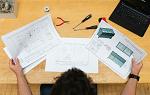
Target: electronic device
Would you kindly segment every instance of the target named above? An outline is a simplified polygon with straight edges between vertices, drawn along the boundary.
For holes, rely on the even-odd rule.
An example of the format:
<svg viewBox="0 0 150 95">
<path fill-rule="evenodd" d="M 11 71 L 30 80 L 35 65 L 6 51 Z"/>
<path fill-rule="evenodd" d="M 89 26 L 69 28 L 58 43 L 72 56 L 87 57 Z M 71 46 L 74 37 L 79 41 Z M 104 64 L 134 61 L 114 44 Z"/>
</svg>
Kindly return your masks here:
<svg viewBox="0 0 150 95">
<path fill-rule="evenodd" d="M 107 38 L 111 39 L 115 34 L 113 30 L 114 29 L 106 28 L 99 28 L 99 32 L 97 33 L 98 37 L 99 38 Z"/>
<path fill-rule="evenodd" d="M 143 37 L 150 23 L 150 0 L 121 0 L 109 18 L 112 21 L 123 27 L 140 36 Z"/>
</svg>

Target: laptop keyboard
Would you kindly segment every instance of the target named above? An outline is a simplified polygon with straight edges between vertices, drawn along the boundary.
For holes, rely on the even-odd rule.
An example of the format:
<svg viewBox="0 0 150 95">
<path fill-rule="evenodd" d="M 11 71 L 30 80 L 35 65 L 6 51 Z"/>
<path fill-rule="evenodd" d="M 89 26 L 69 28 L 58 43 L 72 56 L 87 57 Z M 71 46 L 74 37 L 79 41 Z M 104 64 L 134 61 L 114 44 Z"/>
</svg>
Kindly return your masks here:
<svg viewBox="0 0 150 95">
<path fill-rule="evenodd" d="M 139 24 L 137 25 L 149 23 L 149 21 L 145 15 L 135 10 L 128 6 L 123 3 L 121 3 L 121 4 L 116 12 L 117 12 L 117 14 L 121 17 L 127 18 L 130 19 L 131 23 L 134 22 L 133 24 Z"/>
</svg>

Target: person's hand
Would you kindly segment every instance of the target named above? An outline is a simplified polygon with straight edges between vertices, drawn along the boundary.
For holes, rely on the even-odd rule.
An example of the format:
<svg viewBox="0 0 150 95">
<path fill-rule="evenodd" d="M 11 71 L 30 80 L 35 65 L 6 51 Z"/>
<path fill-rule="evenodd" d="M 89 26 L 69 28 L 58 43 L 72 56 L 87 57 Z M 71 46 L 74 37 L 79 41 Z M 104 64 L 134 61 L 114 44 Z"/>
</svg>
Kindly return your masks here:
<svg viewBox="0 0 150 95">
<path fill-rule="evenodd" d="M 23 73 L 22 68 L 18 59 L 18 58 L 13 59 L 15 60 L 11 59 L 9 62 L 9 66 L 10 68 L 17 76 L 22 75 L 23 75 Z"/>
<path fill-rule="evenodd" d="M 135 75 L 139 75 L 139 73 L 143 65 L 142 63 L 136 63 L 136 62 L 133 58 L 132 61 L 132 66 L 131 73 Z"/>
</svg>

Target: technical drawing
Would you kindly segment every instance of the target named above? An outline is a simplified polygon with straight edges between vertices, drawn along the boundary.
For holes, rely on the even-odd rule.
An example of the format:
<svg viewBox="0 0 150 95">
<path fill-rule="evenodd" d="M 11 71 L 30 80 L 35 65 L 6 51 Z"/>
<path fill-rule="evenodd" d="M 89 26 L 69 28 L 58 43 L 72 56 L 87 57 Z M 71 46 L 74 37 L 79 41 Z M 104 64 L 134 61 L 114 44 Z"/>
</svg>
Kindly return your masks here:
<svg viewBox="0 0 150 95">
<path fill-rule="evenodd" d="M 60 49 L 59 54 L 56 58 L 57 65 L 58 64 L 65 65 L 80 66 L 87 66 L 89 63 L 89 52 L 86 52 L 85 48 L 84 47 L 85 44 L 81 44 L 79 43 L 77 44 L 73 43 L 75 44 L 71 43 L 65 43 Z M 83 59 L 86 58 L 88 59 Z"/>
<path fill-rule="evenodd" d="M 59 36 L 53 25 L 52 19 L 51 19 L 49 15 L 47 15 L 31 23 L 16 30 L 11 33 L 4 36 L 3 35 L 3 40 L 6 45 L 6 46 L 10 52 L 10 53 L 13 57 L 17 56 L 21 61 L 22 65 L 21 63 L 22 68 L 23 68 L 34 62 L 39 59 L 46 55 L 47 51 L 48 51 L 53 48 L 57 46 L 60 42 Z"/>
<path fill-rule="evenodd" d="M 85 47 L 88 42 L 89 39 L 85 38 L 62 38 L 62 44 L 57 47 L 52 50 L 54 51 L 48 52 L 48 53 L 46 57 L 46 64 L 45 71 L 58 72 L 63 72 L 69 69 L 74 67 L 77 68 L 78 68 L 87 73 L 97 73 L 98 71 L 98 60 L 92 53 L 88 51 Z"/>
<path fill-rule="evenodd" d="M 107 57 L 110 59 L 114 62 L 121 67 L 123 66 L 126 61 L 125 59 L 124 59 L 116 53 L 113 51 L 112 51 L 110 55 Z"/>
<path fill-rule="evenodd" d="M 126 54 L 126 55 L 130 57 L 133 53 L 133 51 L 126 46 L 120 42 L 119 42 L 116 47 L 121 51 Z"/>
</svg>

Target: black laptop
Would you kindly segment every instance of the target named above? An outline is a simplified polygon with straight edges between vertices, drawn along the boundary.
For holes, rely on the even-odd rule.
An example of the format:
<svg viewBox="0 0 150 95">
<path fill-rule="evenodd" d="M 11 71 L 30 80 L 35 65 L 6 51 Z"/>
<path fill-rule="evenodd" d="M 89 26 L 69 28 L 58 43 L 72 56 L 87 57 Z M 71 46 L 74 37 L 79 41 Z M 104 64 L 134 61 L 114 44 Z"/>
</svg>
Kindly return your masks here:
<svg viewBox="0 0 150 95">
<path fill-rule="evenodd" d="M 150 0 L 121 0 L 117 6 L 114 11 L 109 18 L 112 21 L 127 29 L 136 34 L 142 37 L 143 37 L 150 23 Z"/>
</svg>

